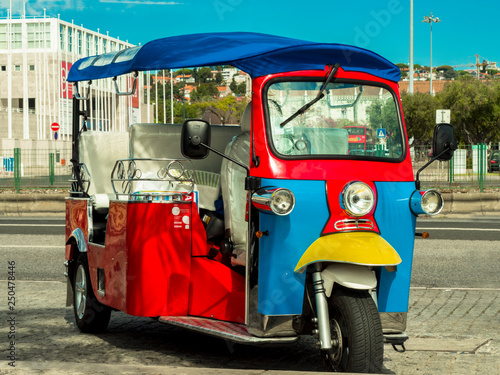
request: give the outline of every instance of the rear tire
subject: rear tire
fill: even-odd
[[[92,287],[90,279],[87,257],[86,253],[80,253],[77,260],[73,281],[73,304],[75,320],[77,325],[81,332],[88,333],[99,333],[105,331],[108,325],[110,319],[111,309],[107,306],[100,303],[95,296]]]
[[[368,291],[362,291],[339,288],[334,290],[329,300],[329,310],[333,347],[330,351],[322,353],[324,363],[329,371],[364,373],[381,373],[383,362],[383,334],[378,310]]]

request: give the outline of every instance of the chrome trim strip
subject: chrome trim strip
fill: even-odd
[[[345,220],[340,220],[336,222],[335,221],[334,227],[335,229],[340,231],[345,230],[355,230],[359,229],[366,230],[372,230],[374,229],[374,225],[372,221],[371,220],[363,219],[343,219]]]

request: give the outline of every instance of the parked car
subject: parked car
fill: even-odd
[[[488,159],[488,172],[490,173],[494,171],[499,171],[500,169],[500,151],[498,150],[494,150]]]

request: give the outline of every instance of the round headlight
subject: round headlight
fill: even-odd
[[[287,215],[293,210],[295,203],[295,199],[294,195],[289,189],[279,188],[273,192],[270,199],[269,206],[274,213],[278,215]]]
[[[429,215],[435,215],[439,213],[442,209],[444,204],[441,194],[439,192],[432,190],[428,190],[422,195],[421,202],[421,206],[424,212]]]
[[[366,183],[360,182],[354,182],[347,185],[344,190],[342,194],[343,200],[343,204],[345,209],[350,215],[355,216],[363,216],[369,213],[373,209],[375,202],[375,197],[372,189]]]

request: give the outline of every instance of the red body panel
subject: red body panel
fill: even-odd
[[[408,150],[405,159],[400,163],[377,161],[318,159],[319,160],[308,159],[306,163],[302,160],[282,160],[272,154],[266,135],[265,118],[262,95],[265,84],[270,80],[277,77],[285,77],[316,76],[324,81],[325,71],[307,71],[303,72],[284,73],[259,77],[253,80],[253,93],[252,108],[254,117],[252,123],[254,135],[250,141],[258,140],[252,147],[260,160],[258,168],[251,162],[251,175],[264,178],[312,180],[332,180],[341,176],[347,180],[358,180],[360,175],[370,181],[414,181],[410,154]],[[348,72],[340,68],[335,77],[383,83],[393,89],[399,101],[399,91],[397,83],[381,79],[366,73]],[[404,137],[407,141],[406,129]]]
[[[66,217],[65,240],[66,243],[72,233],[76,228],[80,228],[83,232],[86,241],[88,241],[88,222],[87,205],[88,199],[78,199],[73,198],[69,199],[66,199]],[[72,246],[67,245],[65,251],[65,260],[71,260],[73,256],[72,250],[73,252]]]
[[[69,199],[66,205],[66,235],[68,239],[74,229],[79,228],[84,232],[88,250],[89,271],[94,293],[102,303],[131,315],[144,316],[182,316],[193,315],[243,323],[245,319],[245,281],[243,277],[219,261],[205,258],[208,252],[206,233],[195,204],[191,202],[167,203],[130,202],[111,201],[109,210],[105,246],[88,243],[87,199]],[[104,268],[105,282],[105,296],[99,296],[97,288],[97,268]],[[71,256],[67,245],[66,258],[70,261]]]
[[[189,306],[189,315],[205,317],[234,322],[239,323],[244,323],[245,319],[245,278],[230,268],[217,261],[208,259],[203,257],[192,258],[192,267]]]
[[[352,219],[354,218],[339,206],[339,199],[344,188],[351,180],[330,180],[326,182],[328,207],[329,207],[330,216],[327,223],[323,229],[321,235],[327,235],[327,234],[339,232],[334,226],[335,222],[341,220]],[[376,203],[373,208],[367,215],[357,218],[360,219],[366,219],[372,221],[374,228],[370,231],[379,233],[378,227],[373,216],[375,211]],[[370,186],[375,195],[375,202],[377,202],[377,194],[374,182],[363,180],[361,180]],[[345,233],[345,230],[340,231]]]

